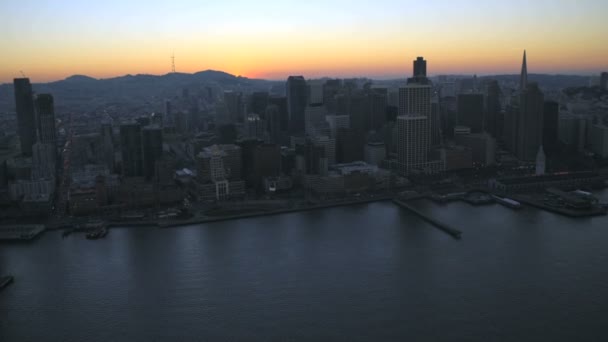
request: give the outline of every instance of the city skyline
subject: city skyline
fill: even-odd
[[[450,2],[434,1],[424,3],[385,1],[370,3],[365,1],[324,3],[267,2],[262,6],[239,1],[219,4],[200,4],[186,0],[175,4],[151,2],[88,4],[66,1],[56,4],[29,1],[0,4],[0,44],[5,47],[4,62],[0,69],[0,83],[8,83],[22,72],[39,83],[58,80],[76,74],[105,78],[131,74],[165,74],[171,72],[171,56],[175,54],[176,71],[187,73],[211,69],[252,78],[285,79],[292,74],[301,74],[308,78],[362,76],[380,79],[409,77],[411,60],[423,55],[429,62],[429,75],[448,74],[517,74],[522,50],[527,49],[535,73],[591,75],[607,68],[608,47],[601,45],[603,28],[602,14],[608,10],[606,2],[588,0],[584,6],[564,1],[512,2],[508,4],[478,4],[471,1]]]

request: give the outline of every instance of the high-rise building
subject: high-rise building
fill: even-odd
[[[20,140],[22,154],[28,156],[32,156],[32,147],[36,139],[36,127],[34,105],[32,88],[28,78],[16,78],[14,81],[14,88],[16,111],[17,115],[18,133]]]
[[[282,139],[281,119],[278,105],[271,104],[266,107],[265,112],[266,125],[266,129],[268,133],[270,142],[277,144],[280,144]]]
[[[372,129],[376,131],[380,131],[384,125],[386,121],[386,112],[388,104],[388,92],[387,88],[372,88],[370,95],[370,114],[369,116],[370,122],[368,126]]]
[[[146,180],[150,180],[154,178],[156,161],[162,157],[163,149],[163,140],[162,129],[158,126],[154,125],[150,126],[144,127],[142,131],[142,136],[143,166],[143,174]]]
[[[56,147],[48,143],[43,143],[38,140],[32,147],[33,151],[32,164],[32,179],[36,180],[41,179],[51,179],[55,177],[56,153]]]
[[[305,130],[305,110],[307,103],[307,98],[308,88],[305,79],[301,76],[289,76],[286,85],[287,103],[289,122],[289,131],[292,133],[303,133]]]
[[[265,111],[268,104],[269,95],[268,92],[253,92],[249,98],[249,105],[247,109],[249,113],[253,113],[257,114],[261,117],[264,118]]]
[[[422,77],[426,78],[427,74],[427,64],[426,59],[425,61],[423,57],[417,57],[417,59],[413,61],[413,77]]]
[[[323,92],[324,84],[321,80],[313,80],[315,81],[311,81],[307,82],[308,90],[308,104],[311,105],[321,105],[323,104],[324,90]]]
[[[600,87],[605,90],[608,90],[608,72],[602,72],[600,76]]]
[[[312,139],[313,143],[318,146],[322,146],[324,149],[324,154],[327,159],[328,165],[332,165],[336,163],[336,140],[327,136],[317,136]]]
[[[524,49],[523,58],[521,71],[520,78],[520,88],[519,90],[523,92],[527,86],[528,82],[527,67],[527,63],[526,52]]]
[[[333,138],[337,138],[337,133],[339,129],[349,129],[350,127],[350,116],[346,115],[329,115],[325,117],[325,118],[329,125],[330,129],[331,135]]]
[[[224,102],[226,106],[228,114],[227,122],[234,123],[239,122],[243,122],[244,117],[243,110],[243,106],[242,93],[230,90],[224,92]]]
[[[501,90],[499,85],[496,80],[492,80],[488,85],[486,91],[485,115],[484,124],[484,130],[495,138],[497,138],[501,132],[501,127],[499,127],[499,119],[501,111],[501,100],[500,102]]]
[[[317,104],[313,105],[308,105],[305,110],[305,131],[306,135],[312,136],[316,135],[317,130],[317,126],[321,124],[326,122],[326,111],[325,107],[321,104]]]
[[[362,136],[352,129],[348,128],[338,128],[336,136],[336,159],[338,163],[348,163],[356,161],[360,161],[364,159],[364,151],[363,147],[365,142]]]
[[[263,183],[263,179],[267,177],[275,177],[280,176],[281,170],[281,150],[279,145],[273,144],[262,144],[255,147],[253,164],[254,166],[253,170],[254,176],[253,178],[255,186],[259,186]]]
[[[35,98],[35,107],[38,136],[40,142],[51,145],[56,147],[57,143],[55,122],[54,103],[52,95],[48,94],[38,94]]]
[[[517,121],[518,126],[517,133],[517,156],[520,160],[527,161],[534,161],[538,151],[542,143],[543,123],[544,95],[540,90],[536,83],[528,83],[527,86],[520,96],[520,108],[519,117]]]
[[[122,159],[122,174],[126,177],[139,177],[143,176],[143,162],[141,138],[141,126],[136,123],[125,123],[120,126],[120,139]]]
[[[432,130],[431,125],[432,122],[431,117],[432,108],[431,103],[431,86],[427,84],[411,83],[406,86],[399,89],[399,110],[398,112],[399,116],[407,115],[422,116],[427,119],[423,122],[428,126],[424,129],[425,135],[418,138],[425,140],[420,143],[430,149],[430,135]]]
[[[544,101],[543,122],[542,144],[545,152],[549,157],[553,157],[558,147],[558,138],[559,110],[559,104],[554,101]]]
[[[428,159],[428,139],[429,133],[428,128],[428,117],[423,115],[408,114],[398,116],[397,121],[397,130],[398,134],[397,151],[398,168],[400,173],[406,175],[417,169],[425,169]]]
[[[483,98],[483,94],[459,94],[458,97],[457,109],[458,113],[458,124],[469,127],[472,133],[481,133],[483,129],[483,117],[484,111]]]
[[[115,161],[114,154],[114,146],[113,129],[111,123],[103,123],[101,127],[101,134],[104,164],[105,164],[110,172],[114,171],[114,166]]]
[[[172,106],[172,102],[169,100],[165,100],[164,113],[165,122],[167,126],[175,127],[175,121],[173,115]]]

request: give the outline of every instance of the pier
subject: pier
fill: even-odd
[[[424,220],[432,224],[432,225],[456,239],[461,239],[462,232],[436,220],[423,213],[406,203],[398,199],[393,199],[393,203],[394,203],[402,208],[407,210],[415,214]]]
[[[0,277],[0,291],[2,290],[12,283],[14,279],[13,278],[12,276],[2,276],[4,277]]]

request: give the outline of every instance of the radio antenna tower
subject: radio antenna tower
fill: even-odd
[[[175,59],[174,52],[171,57],[172,63],[172,73],[175,73],[176,72],[175,67]]]

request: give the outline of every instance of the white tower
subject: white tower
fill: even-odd
[[[546,158],[542,144],[539,148],[536,158],[536,175],[538,176],[543,175],[545,174],[546,164]]]

